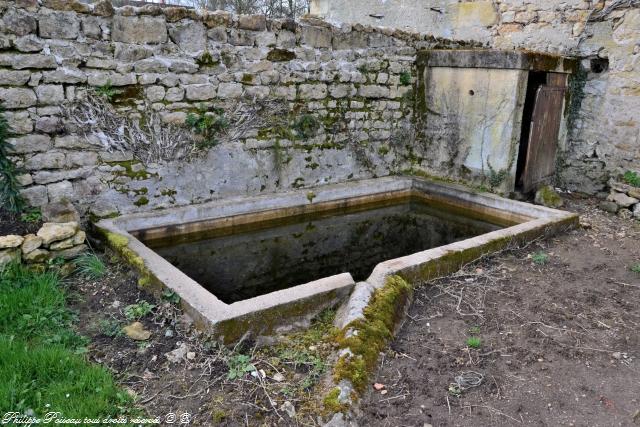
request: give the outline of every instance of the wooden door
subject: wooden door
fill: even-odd
[[[542,85],[537,89],[527,148],[526,162],[522,177],[522,186],[525,193],[536,190],[538,186],[548,183],[554,178],[559,133],[566,88],[566,74],[549,73],[547,77],[547,83]]]

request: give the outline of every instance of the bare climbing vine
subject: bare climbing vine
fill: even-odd
[[[640,0],[613,0],[601,8],[595,8],[590,14],[586,22],[602,21],[615,10],[629,8],[640,7]]]
[[[131,152],[135,158],[146,164],[155,162],[189,158],[193,156],[197,150],[196,144],[190,132],[183,127],[175,125],[163,123],[159,114],[155,112],[145,113],[142,117],[134,115],[128,116],[117,111],[113,105],[104,97],[93,91],[87,91],[85,96],[81,100],[63,105],[63,112],[68,122],[74,125],[77,131],[89,139],[97,138],[104,151],[110,151]]]

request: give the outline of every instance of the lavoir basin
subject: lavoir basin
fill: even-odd
[[[346,302],[356,282],[368,282],[374,287],[382,285],[387,276],[397,274],[411,281],[422,281],[457,270],[462,265],[484,254],[573,226],[577,223],[577,215],[473,191],[465,187],[409,177],[387,177],[302,190],[226,200],[100,221],[97,226],[114,248],[118,250],[141,271],[141,284],[160,292],[168,289],[180,295],[183,307],[202,327],[227,342],[233,342],[248,333],[261,337],[304,326],[323,309]]]

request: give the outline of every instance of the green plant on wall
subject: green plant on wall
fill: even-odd
[[[215,107],[208,109],[202,106],[198,108],[197,112],[188,114],[185,121],[186,126],[202,138],[199,148],[210,148],[218,144],[217,136],[226,129],[228,128],[229,124],[228,120],[224,117],[224,110]]]
[[[22,212],[25,206],[24,200],[20,194],[20,185],[17,178],[19,171],[9,156],[13,152],[13,147],[9,144],[8,139],[10,135],[9,129],[9,125],[4,114],[4,108],[0,105],[0,205],[4,207],[11,212],[17,213]]]
[[[487,162],[489,170],[488,182],[490,187],[490,190],[493,191],[497,188],[503,183],[507,176],[507,169],[502,169],[498,171],[494,169],[490,162]]]
[[[306,139],[313,137],[318,131],[320,127],[320,123],[316,117],[310,114],[302,115],[295,120],[292,126],[296,133],[299,138]]]
[[[565,114],[566,115],[567,129],[570,137],[572,136],[575,130],[576,123],[585,94],[584,93],[584,89],[587,79],[587,72],[581,65],[578,70],[569,78],[569,89],[568,91],[570,98],[569,102],[567,104]]]
[[[401,85],[404,86],[409,86],[411,83],[411,75],[410,73],[405,71],[400,74],[400,76],[399,80]]]
[[[110,80],[108,80],[105,84],[96,88],[95,90],[97,94],[105,98],[111,102],[117,93],[117,92],[113,87]]]

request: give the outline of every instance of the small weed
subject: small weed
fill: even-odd
[[[630,270],[635,273],[639,273],[640,275],[640,263],[637,263],[632,266],[631,266]]]
[[[313,201],[316,196],[316,195],[313,191],[309,191],[306,196],[306,197],[309,202],[309,203],[313,203]]]
[[[229,380],[233,380],[241,378],[247,373],[251,372],[256,371],[256,367],[252,364],[250,356],[239,354],[230,358],[228,362],[229,371],[228,372],[227,377]]]
[[[16,213],[22,212],[26,203],[20,193],[21,186],[16,177],[22,172],[16,165],[10,156],[14,153],[14,148],[9,142],[9,137],[11,136],[9,124],[4,114],[4,108],[0,104],[0,205],[11,212]]]
[[[400,78],[399,80],[401,85],[405,86],[409,86],[411,83],[411,75],[410,73],[405,71],[400,74]]]
[[[113,88],[110,80],[108,80],[106,84],[98,87],[95,90],[98,95],[106,98],[110,101],[112,101],[115,96],[116,94],[117,96],[117,91]]]
[[[531,259],[535,264],[539,265],[543,265],[547,263],[549,258],[548,254],[547,254],[543,252],[537,252],[532,255],[531,254]]]
[[[76,259],[75,263],[77,267],[77,271],[83,276],[92,279],[98,279],[104,276],[106,272],[106,267],[102,260],[96,255],[92,253],[88,253],[82,255]]]
[[[472,348],[476,349],[481,347],[481,340],[479,337],[471,336],[473,337],[469,337],[466,341],[466,345],[470,348]]]
[[[294,123],[292,127],[296,132],[299,137],[303,139],[307,139],[312,137],[316,134],[320,127],[320,123],[316,117],[312,115],[306,114],[299,117]]]
[[[165,290],[162,295],[162,299],[163,299],[173,304],[177,304],[179,303],[181,299],[179,295],[176,292],[168,290]]]
[[[448,389],[449,394],[455,397],[459,397],[462,395],[462,391],[460,387],[456,384],[450,384],[450,385]]]
[[[631,171],[627,171],[623,176],[623,180],[628,184],[635,187],[640,187],[640,176],[638,173]]]
[[[218,142],[216,138],[219,133],[222,132],[229,127],[229,122],[224,116],[224,110],[217,108],[213,108],[209,110],[201,106],[196,113],[189,113],[186,118],[185,122],[186,126],[192,130],[196,134],[202,136],[202,141],[199,145],[199,148],[203,149],[210,148],[218,144]]]
[[[110,337],[114,337],[122,335],[122,325],[118,320],[114,319],[101,319],[98,324],[99,331],[104,335]]]
[[[42,219],[42,214],[39,208],[30,208],[25,211],[21,216],[21,220],[24,222],[31,223],[37,223],[41,221]]]
[[[495,190],[495,189],[501,185],[507,176],[508,173],[506,169],[501,169],[503,170],[496,171],[489,162],[487,162],[489,170],[489,176],[488,178],[491,191]]]
[[[130,305],[124,308],[124,312],[125,316],[129,321],[138,320],[142,318],[151,312],[155,306],[155,305],[150,304],[146,301],[142,300],[135,304]]]

